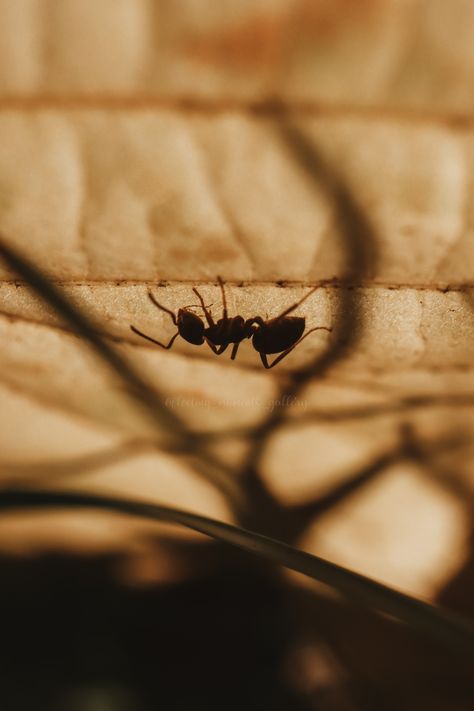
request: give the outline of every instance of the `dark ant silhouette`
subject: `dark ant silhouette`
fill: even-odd
[[[189,310],[193,305],[180,308],[177,315],[172,311],[158,302],[152,292],[148,290],[148,296],[154,305],[169,315],[178,330],[172,337],[168,343],[164,344],[142,332],[132,325],[130,327],[133,332],[147,340],[165,349],[170,349],[178,335],[192,345],[202,345],[205,341],[216,355],[221,355],[232,344],[231,360],[235,360],[241,341],[252,337],[252,345],[259,354],[263,365],[267,369],[272,368],[280,362],[309,335],[313,332],[319,330],[331,331],[331,328],[321,326],[313,328],[304,333],[306,322],[305,317],[288,316],[315,291],[317,287],[313,288],[298,301],[274,318],[265,320],[260,315],[246,320],[241,316],[229,317],[223,280],[218,276],[218,282],[222,293],[223,312],[222,317],[216,323],[197,288],[193,288],[205,316],[207,327],[199,316]],[[268,362],[267,355],[280,354],[270,365]]]

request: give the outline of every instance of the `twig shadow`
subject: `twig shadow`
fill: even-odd
[[[298,127],[289,114],[282,109],[277,115],[273,128],[284,147],[305,176],[309,178],[314,188],[326,195],[328,202],[334,206],[338,231],[343,245],[346,262],[342,277],[343,287],[336,290],[337,298],[334,314],[332,339],[326,350],[297,371],[290,373],[288,383],[282,387],[277,399],[282,403],[293,401],[307,384],[314,378],[320,377],[332,366],[346,356],[355,345],[359,337],[361,314],[359,291],[353,286],[374,273],[377,260],[376,235],[369,220],[353,196],[349,187],[333,165],[326,159],[322,152],[308,136]],[[241,472],[248,491],[248,496],[262,523],[262,511],[266,509],[269,514],[264,517],[266,525],[271,525],[271,519],[277,513],[273,499],[260,479],[259,470],[261,455],[271,435],[282,425],[287,417],[283,406],[274,408],[268,417],[251,433],[252,445]]]

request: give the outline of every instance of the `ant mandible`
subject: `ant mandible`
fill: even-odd
[[[170,349],[178,335],[192,345],[202,345],[205,341],[216,355],[220,355],[232,344],[231,360],[235,359],[242,340],[252,338],[252,345],[259,354],[263,365],[267,369],[272,368],[280,362],[309,335],[313,332],[319,330],[331,331],[331,328],[323,326],[315,327],[304,333],[306,322],[305,317],[288,316],[318,288],[313,288],[298,301],[274,318],[266,320],[258,316],[246,320],[241,316],[229,317],[223,280],[218,276],[218,282],[221,290],[223,307],[222,318],[215,322],[199,291],[193,287],[194,292],[198,298],[206,319],[207,327],[199,316],[189,310],[189,306],[178,309],[177,317],[173,311],[158,302],[152,292],[148,290],[148,297],[155,306],[169,315],[178,330],[166,345],[145,334],[132,325],[130,327],[133,332],[145,339],[165,349]],[[271,364],[268,363],[267,355],[279,354]]]

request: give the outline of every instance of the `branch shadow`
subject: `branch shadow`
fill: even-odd
[[[54,283],[33,263],[13,247],[4,236],[0,233],[0,258],[15,272],[23,278],[34,292],[63,318],[121,381],[132,400],[149,418],[155,427],[158,439],[166,434],[165,443],[189,454],[188,462],[197,474],[211,483],[226,496],[236,512],[245,507],[245,502],[239,485],[223,464],[208,451],[198,435],[192,432],[175,412],[167,406],[160,392],[146,380],[130,361],[123,357],[115,347],[102,336],[97,324],[58,289]]]
[[[348,286],[337,290],[337,300],[334,317],[332,340],[325,352],[289,376],[289,383],[281,388],[277,400],[281,403],[292,401],[313,378],[320,377],[347,355],[357,342],[360,330],[360,295],[353,285],[374,273],[377,260],[376,236],[368,218],[355,199],[345,181],[312,140],[296,125],[288,114],[281,108],[273,127],[278,139],[302,172],[318,190],[322,190],[335,209],[336,219],[346,258],[343,280]],[[250,523],[264,525],[266,530],[274,531],[279,524],[271,521],[276,517],[281,524],[281,510],[263,484],[258,471],[262,454],[271,436],[287,419],[283,406],[274,408],[267,419],[251,433],[251,447],[247,458],[241,470],[240,475],[245,484],[248,499],[252,502]]]

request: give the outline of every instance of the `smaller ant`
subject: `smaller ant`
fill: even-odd
[[[205,341],[216,355],[220,355],[232,344],[231,360],[235,360],[241,341],[252,337],[252,345],[259,354],[263,365],[267,369],[272,368],[280,362],[309,335],[316,330],[332,331],[329,327],[315,327],[304,333],[306,322],[305,317],[288,316],[318,288],[313,288],[297,302],[272,319],[264,320],[260,315],[246,320],[241,316],[229,317],[223,280],[218,276],[218,282],[221,290],[223,307],[222,318],[215,322],[199,291],[193,287],[194,292],[198,298],[206,319],[207,327],[199,316],[189,310],[193,305],[180,308],[177,315],[172,311],[158,302],[152,292],[148,290],[148,297],[155,306],[169,315],[178,330],[166,345],[160,342],[142,332],[132,325],[130,327],[133,332],[145,339],[165,349],[170,349],[178,335],[192,345],[202,345]],[[279,354],[271,364],[268,363],[267,355]]]

